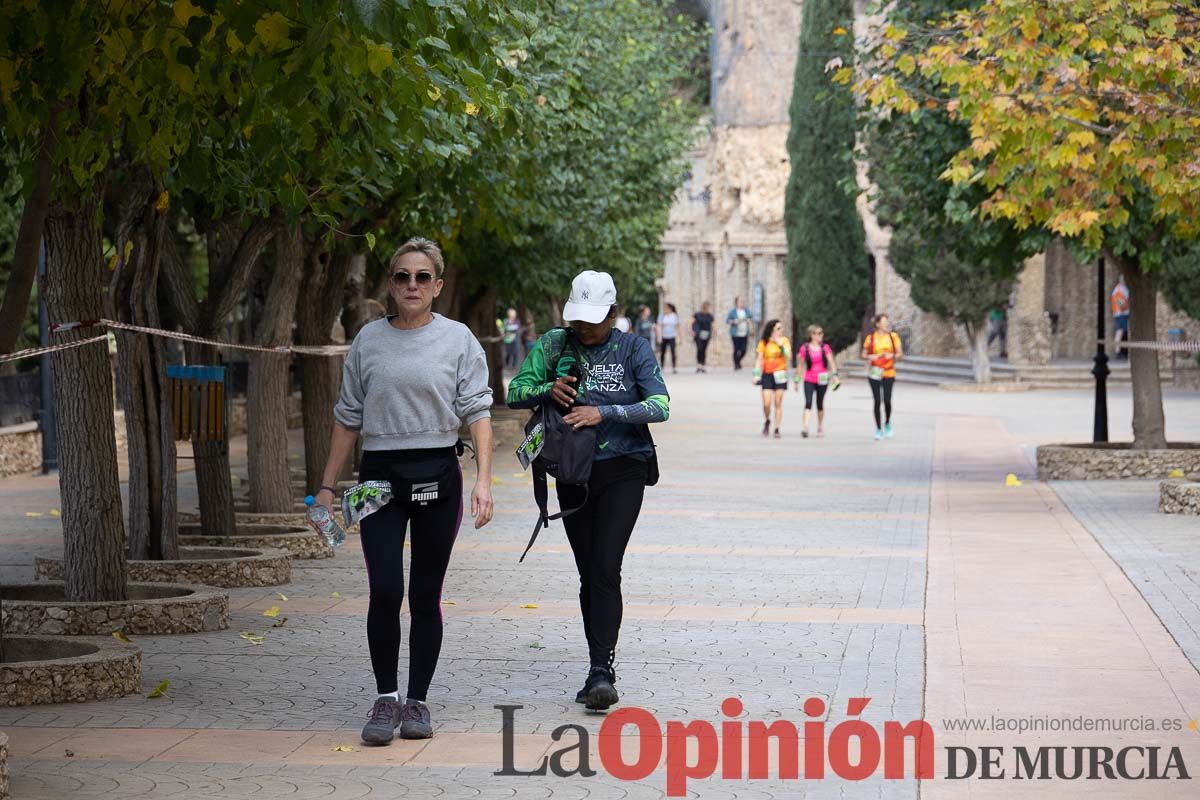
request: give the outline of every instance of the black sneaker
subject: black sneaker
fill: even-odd
[[[401,706],[397,700],[389,697],[380,697],[375,702],[368,715],[368,721],[362,730],[361,737],[363,742],[372,745],[387,745],[394,739],[394,731],[401,723]]]
[[[611,669],[601,666],[593,666],[590,671],[585,686],[585,704],[587,709],[597,711],[606,710],[618,702],[618,695],[613,685],[615,681],[615,674]]]
[[[400,736],[404,739],[427,739],[432,737],[433,733],[429,709],[423,702],[415,701],[406,701],[401,710]]]
[[[587,698],[588,689],[586,681],[584,687],[580,689],[577,693],[575,697],[575,702],[581,704],[586,704]]]

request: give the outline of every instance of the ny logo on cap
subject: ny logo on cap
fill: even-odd
[[[590,293],[588,289],[583,289],[580,293],[580,297],[582,301],[588,301],[590,298]]]

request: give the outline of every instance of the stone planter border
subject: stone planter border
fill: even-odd
[[[1160,482],[1160,492],[1159,509],[1162,513],[1200,516],[1200,482],[1191,482],[1180,479],[1171,479]]]
[[[1186,475],[1200,474],[1200,443],[1168,443],[1168,449],[1132,450],[1129,443],[1108,443],[1104,444],[1062,444],[1042,445],[1037,448],[1038,479],[1043,480],[1094,480],[1167,478],[1174,470],[1180,470]]]
[[[5,636],[6,653],[19,655],[38,645],[52,649],[51,657],[38,660],[7,661],[0,663],[0,707],[88,701],[121,697],[139,692],[141,683],[141,650],[135,646],[123,643],[112,637]]]
[[[168,561],[128,561],[130,580],[142,582],[198,584],[228,588],[272,586],[290,582],[291,564],[287,551],[264,548],[236,548],[180,547],[180,560]],[[35,580],[62,580],[62,559],[37,557],[35,561]]]
[[[334,550],[323,537],[310,528],[290,525],[241,523],[239,519],[236,534],[229,536],[215,536],[202,534],[199,525],[179,525],[180,545],[204,547],[231,547],[274,548],[286,550],[293,559],[320,559],[333,557]]]
[[[207,586],[152,583],[130,583],[130,600],[115,602],[69,602],[62,598],[62,583],[42,583],[0,587],[0,593],[11,594],[15,588],[35,595],[56,593],[57,597],[36,598],[4,597],[1,624],[5,633],[40,635],[107,635],[115,631],[131,634],[181,634],[216,631],[228,628],[229,610],[227,593]]]
[[[307,515],[302,511],[292,513],[267,513],[235,512],[235,523],[240,526],[261,524],[294,527],[307,527]],[[176,517],[181,525],[192,525],[199,524],[201,520],[199,512],[179,512]]]

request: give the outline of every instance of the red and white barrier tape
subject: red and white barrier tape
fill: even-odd
[[[220,341],[178,332],[170,331],[104,319],[99,319],[58,324],[51,326],[51,332],[56,333],[73,329],[92,327],[101,327],[135,332],[226,349],[281,354],[295,353],[305,355],[332,356],[345,354],[349,349],[349,345],[313,346],[294,345],[266,346],[246,345]]]
[[[94,343],[107,341],[107,335],[99,336],[62,344],[44,347],[26,349],[8,354],[0,355],[0,363],[4,363],[70,349]]]
[[[1159,351],[1195,353],[1200,353],[1200,341],[1133,341],[1101,340],[1097,343],[1116,348],[1145,349]]]

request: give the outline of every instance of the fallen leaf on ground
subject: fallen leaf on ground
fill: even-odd
[[[524,604],[520,607],[526,609],[534,609],[538,607],[536,604]]]
[[[457,605],[456,601],[452,600],[443,600],[440,602],[444,605]]]
[[[287,621],[287,617],[281,617],[274,622],[272,626],[274,628],[279,628],[284,626]]]
[[[340,593],[336,591],[331,593],[331,597],[334,598],[340,598]]]
[[[116,639],[122,642],[129,644],[133,644],[132,640],[126,635],[120,631],[113,631],[111,635]]]
[[[332,752],[354,752],[354,747],[347,745],[339,745],[332,748]]]
[[[25,517],[40,517],[44,515],[40,512],[25,512]]]
[[[1018,487],[1023,485],[1023,482],[1019,480],[1015,474],[1009,473],[1006,477],[1005,481],[1005,485],[1009,487]]]
[[[288,597],[282,593],[278,591],[277,596],[278,598],[283,601],[287,601]]]
[[[269,608],[262,613],[263,616],[272,618],[277,617],[280,613],[280,609],[277,605]]]
[[[152,691],[148,693],[146,697],[150,699],[158,698],[166,696],[166,692],[170,685],[170,680],[164,680],[156,686]]]
[[[65,757],[69,758],[73,758],[75,754],[72,750],[66,748],[65,753]]]
[[[56,517],[60,517],[61,515],[59,510],[57,509],[51,509],[49,512],[50,515]],[[1182,477],[1182,472],[1181,475]]]
[[[545,646],[540,643],[535,641],[529,645],[530,648],[535,649],[545,649]]]
[[[1169,472],[1169,478],[1183,478],[1184,474],[1183,470],[1179,469],[1174,469]]]
[[[265,639],[263,635],[254,633],[250,631],[241,631],[239,634],[240,638],[244,639],[253,645],[261,645]]]

